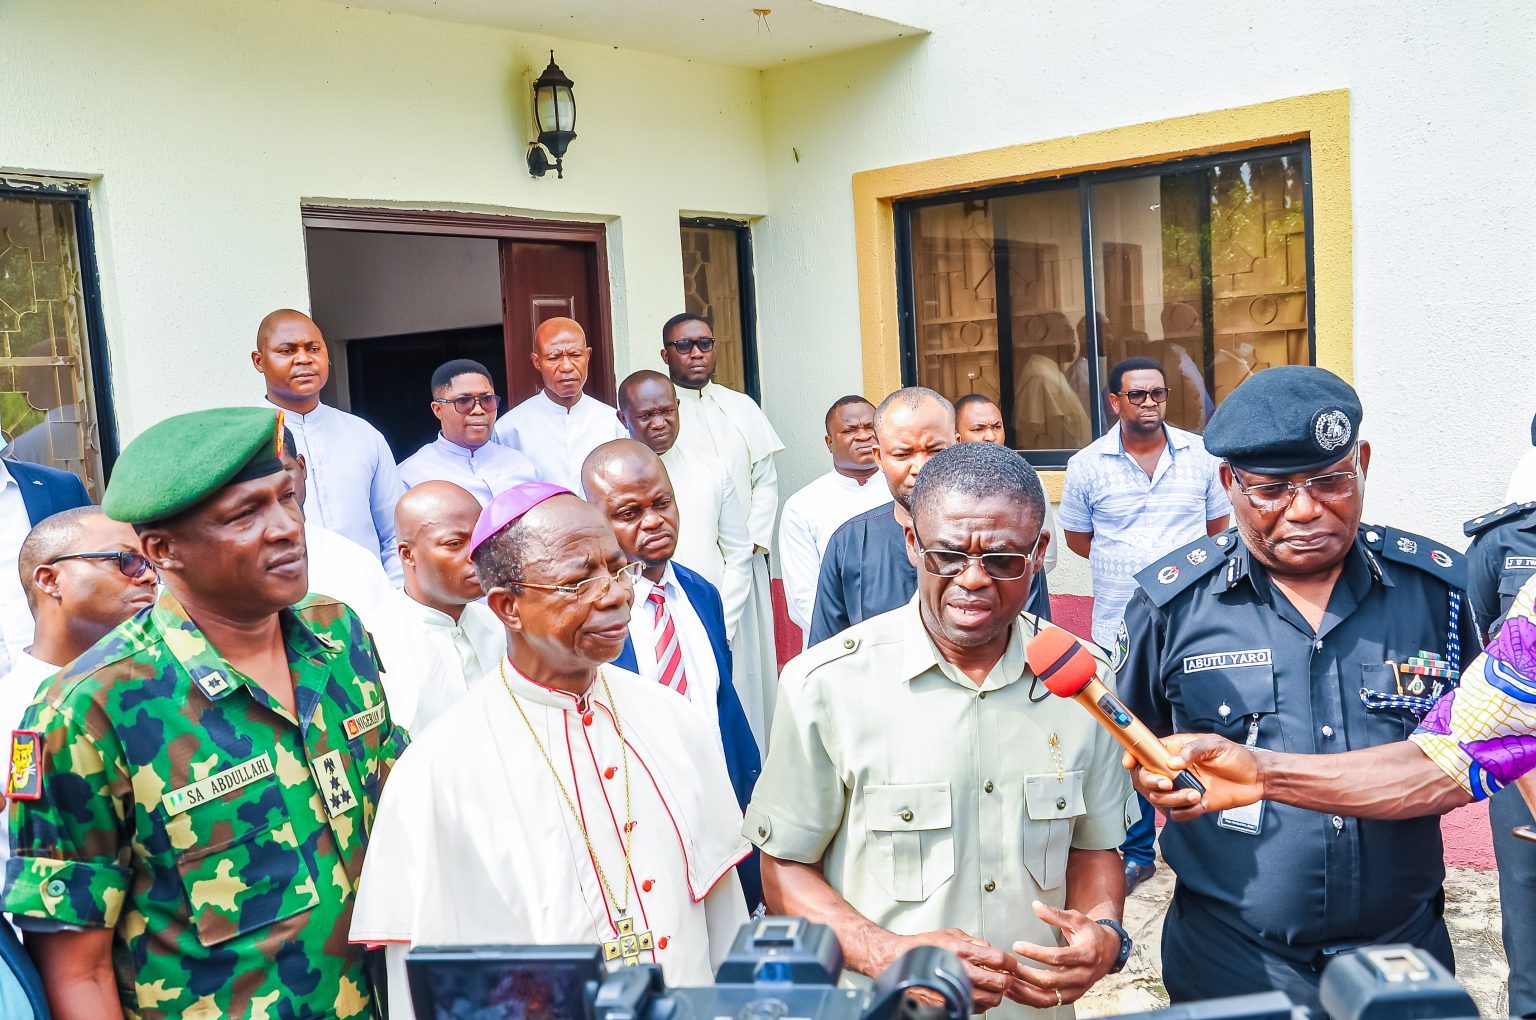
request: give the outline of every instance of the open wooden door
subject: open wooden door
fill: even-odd
[[[586,392],[609,403],[614,403],[616,388],[608,301],[604,227],[582,224],[596,235],[591,239],[556,240],[502,239],[500,249],[508,396],[509,405],[515,405],[537,392],[542,382],[531,362],[532,338],[539,324],[549,318],[565,316],[582,324],[592,350]]]

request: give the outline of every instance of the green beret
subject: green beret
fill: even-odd
[[[146,524],[170,518],[200,503],[228,485],[266,476],[282,469],[282,414],[271,408],[247,407],[214,409],[178,415],[155,424],[131,442],[117,460],[102,501],[103,512],[111,519],[133,524]]]

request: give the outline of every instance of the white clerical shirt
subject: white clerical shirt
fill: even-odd
[[[832,470],[814,480],[786,500],[779,528],[779,561],[790,618],[804,631],[809,631],[823,555],[833,533],[847,520],[891,501],[890,489],[877,471],[862,482]]]
[[[498,442],[524,454],[532,460],[539,473],[539,480],[563,486],[578,494],[582,492],[580,475],[583,462],[593,449],[605,442],[628,437],[628,433],[618,420],[615,408],[584,393],[570,409],[554,401],[542,387],[538,393],[506,411],[495,424],[495,435]]]
[[[362,418],[322,403],[306,415],[283,409],[284,423],[294,435],[297,452],[304,457],[307,469],[305,514],[317,518],[317,523],[348,538],[379,556],[390,578],[399,584],[401,575],[393,516],[395,505],[405,488],[395,465],[395,458],[382,434]],[[266,405],[277,406],[264,398]]]
[[[381,600],[374,614],[378,627],[370,627],[383,665],[383,680],[392,718],[416,738],[469,690],[487,675],[506,652],[506,631],[500,620],[481,602],[466,603],[457,621],[445,613],[416,601],[405,590],[390,590]]]
[[[431,480],[444,480],[456,484],[470,492],[485,506],[504,491],[524,482],[544,480],[532,460],[518,450],[489,442],[475,450],[456,444],[439,433],[437,438],[400,463],[399,472],[405,485],[410,488]]]
[[[667,562],[660,582],[654,582],[642,576],[636,580],[629,630],[636,656],[637,671],[643,679],[660,683],[660,674],[656,651],[655,607],[648,601],[652,592],[660,588],[680,645],[687,688],[683,696],[706,714],[719,742],[717,698],[720,678],[710,637],[701,619],[679,582],[672,564]]]
[[[747,914],[735,866],[749,851],[738,831],[741,819],[721,754],[707,732],[707,721],[672,691],[609,665],[582,698],[548,688],[524,677],[505,659],[402,755],[385,787],[358,890],[351,932],[353,942],[388,945],[391,1003],[408,1003],[402,962],[410,945],[600,943],[616,939],[623,926],[642,939],[637,962],[661,964],[668,985],[708,985]],[[628,869],[621,829],[632,821]],[[392,1015],[411,1017],[409,1010],[396,1005]],[[621,749],[616,716],[628,749]]]
[[[3,640],[1,672],[22,661],[24,650],[32,644],[35,624],[19,575],[19,550],[32,526],[18,483],[0,458],[0,636]]]
[[[744,505],[728,471],[712,454],[682,447],[679,443],[661,455],[674,491],[679,517],[677,544],[673,559],[702,575],[719,590],[722,600],[728,638],[733,640],[753,583],[752,568],[753,551]]]
[[[377,633],[379,627],[375,620],[376,609],[383,598],[395,589],[378,558],[352,540],[321,526],[310,518],[305,521],[305,533],[308,556],[309,588],[312,593],[322,594],[345,604],[356,613],[370,631]]]
[[[677,442],[688,449],[712,453],[732,472],[732,480],[748,509],[748,530],[754,544],[764,549],[771,548],[774,525],[778,509],[777,473],[773,455],[786,448],[761,408],[746,394],[710,382],[698,390],[676,386],[681,424]]]

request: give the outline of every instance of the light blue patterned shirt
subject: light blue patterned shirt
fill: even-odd
[[[1133,574],[1172,550],[1207,535],[1207,521],[1231,514],[1231,505],[1219,481],[1219,460],[1207,452],[1199,436],[1165,424],[1168,441],[1151,478],[1122,445],[1119,422],[1108,433],[1073,456],[1067,465],[1058,518],[1063,531],[1093,533],[1090,560],[1093,583],[1093,640],[1107,649],[1114,649],[1125,607],[1136,587]]]

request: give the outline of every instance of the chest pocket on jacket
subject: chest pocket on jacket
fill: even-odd
[[[1208,669],[1184,673],[1180,682],[1180,693],[1192,727],[1195,731],[1216,733],[1240,743],[1245,743],[1254,715],[1261,717],[1274,714],[1277,708],[1274,674],[1272,664],[1265,663],[1245,666]],[[1259,743],[1276,751],[1280,733],[1261,733]]]
[[[1032,878],[1041,890],[1055,889],[1064,882],[1075,818],[1085,813],[1082,789],[1084,774],[1081,770],[1064,773],[1060,780],[1054,772],[1025,776],[1025,805],[1028,816],[1024,825],[1023,852],[1024,862]]]
[[[294,845],[291,824],[278,829],[256,828],[224,843],[196,847],[178,856],[176,865],[187,894],[200,943],[207,948],[314,908],[319,902],[313,872],[300,849]]]
[[[869,786],[863,792],[867,848],[873,877],[896,901],[915,902],[926,900],[954,875],[955,863],[950,786],[946,783]]]
[[[1413,709],[1392,706],[1373,708],[1366,706],[1365,741],[1351,740],[1351,746],[1358,748],[1405,740],[1417,726],[1420,717]],[[1380,695],[1393,695],[1397,693],[1397,679],[1391,668],[1383,663],[1367,663],[1360,667],[1360,685],[1365,691]],[[1414,678],[1406,676],[1404,693],[1408,693],[1406,682]],[[1320,752],[1326,749],[1320,746],[1316,749]]]

